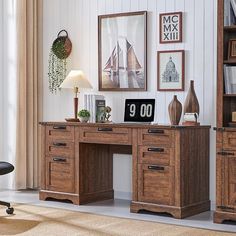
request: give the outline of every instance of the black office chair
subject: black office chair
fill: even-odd
[[[1,162],[0,160],[0,175],[4,175],[9,173],[13,171],[14,170],[14,166],[11,164],[7,162]],[[7,208],[6,210],[7,214],[13,214],[14,210],[14,208],[10,206],[10,203],[2,201],[0,201],[0,205],[6,206]]]

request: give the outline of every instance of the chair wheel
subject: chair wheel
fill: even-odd
[[[8,207],[10,208],[6,209],[6,213],[9,214],[13,214],[14,210],[14,208],[12,207]]]

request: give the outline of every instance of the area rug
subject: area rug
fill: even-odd
[[[53,208],[49,208],[29,205],[20,204],[18,205],[14,205],[15,211],[15,215],[6,215],[4,208],[0,208],[0,236],[5,235],[44,236],[57,236],[91,235],[98,236],[102,235],[125,236],[204,236],[236,236],[232,233],[225,233],[217,231],[213,231],[173,225],[150,222],[120,218],[104,216],[92,214]]]

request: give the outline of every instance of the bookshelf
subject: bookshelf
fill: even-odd
[[[228,53],[229,53],[228,47],[230,39],[236,39],[236,20],[234,25],[225,25],[225,14],[230,10],[225,8],[227,2],[235,1],[233,2],[236,8],[236,0],[218,0],[218,13],[217,42],[217,117],[216,138],[216,208],[213,219],[215,223],[222,223],[226,220],[231,220],[236,221],[236,147],[236,129],[235,122],[232,122],[232,112],[236,112],[236,93],[229,93],[229,84],[225,83],[225,79],[224,73],[233,77],[234,73],[233,69],[230,74],[224,67],[236,67],[236,59],[229,59]],[[230,81],[233,83],[236,78],[236,72],[235,74],[235,79]]]
[[[217,127],[229,127],[229,125],[232,121],[232,112],[236,110],[236,93],[231,93],[227,94],[226,91],[224,73],[225,67],[229,68],[230,67],[236,67],[236,59],[229,59],[229,40],[234,39],[236,40],[236,25],[224,25],[226,21],[225,18],[225,12],[229,12],[225,8],[226,5],[224,1],[231,2],[231,0],[218,0],[218,29],[217,36],[218,34],[217,49]],[[233,11],[233,9],[230,10]]]

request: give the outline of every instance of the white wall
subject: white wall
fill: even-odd
[[[200,122],[203,124],[210,124],[215,127],[216,115],[216,25],[217,8],[215,0],[94,0],[44,0],[44,120],[62,120],[66,117],[72,116],[72,94],[68,91],[63,91],[56,95],[51,95],[48,90],[47,70],[49,49],[59,30],[64,29],[68,30],[73,46],[72,52],[68,64],[68,69],[77,68],[84,70],[92,84],[94,88],[93,91],[97,93],[98,87],[98,77],[97,16],[101,14],[148,10],[148,45],[147,49],[148,81],[148,92],[101,92],[106,96],[107,102],[113,109],[112,114],[112,120],[115,122],[123,122],[123,111],[125,98],[156,98],[157,105],[156,120],[160,123],[169,123],[168,112],[167,108],[174,94],[178,94],[178,98],[183,104],[186,96],[190,80],[194,80],[196,93],[199,100],[200,108]],[[183,49],[186,51],[185,70],[185,92],[158,92],[156,83],[157,79],[157,61],[156,59],[158,50],[170,50],[173,49]],[[164,45],[159,45],[159,28],[158,19],[159,13],[178,11],[184,12],[184,22],[183,26],[184,34],[184,38],[183,43]],[[119,181],[120,172],[123,171],[122,165],[128,167],[131,160],[127,158],[119,161],[119,155],[116,155],[115,160],[116,165],[114,172],[114,187],[116,191],[130,192],[131,171],[126,170],[126,174],[128,179],[125,188],[123,180]],[[210,194],[211,200],[215,201],[215,137],[213,131],[211,131],[210,170]],[[81,102],[83,98],[81,93]]]

